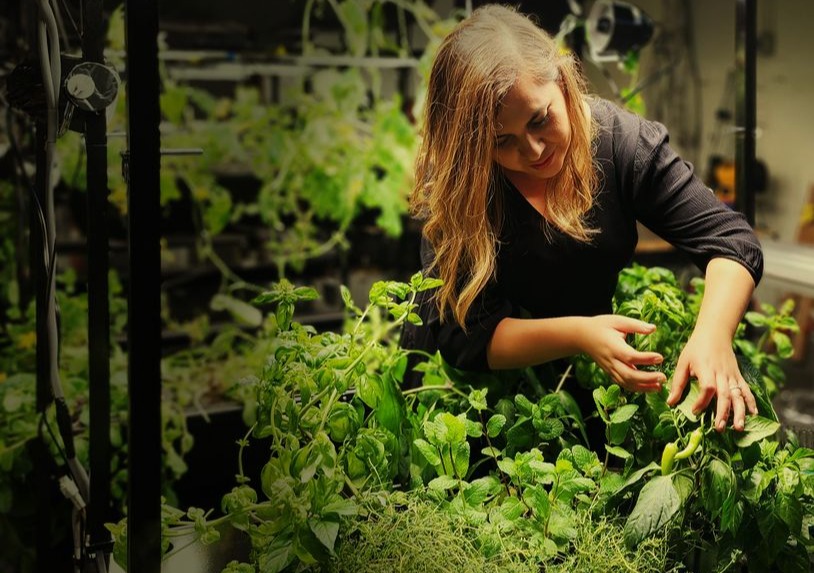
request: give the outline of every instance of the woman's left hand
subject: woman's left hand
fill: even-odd
[[[700,394],[692,407],[694,413],[699,413],[708,407],[713,397],[717,398],[715,429],[720,432],[724,431],[731,412],[733,416],[733,426],[735,430],[742,431],[745,423],[745,413],[757,414],[756,402],[749,386],[741,374],[730,340],[711,340],[695,331],[680,354],[674,374],[667,402],[669,406],[675,406],[679,401],[690,377],[697,378],[700,388]]]

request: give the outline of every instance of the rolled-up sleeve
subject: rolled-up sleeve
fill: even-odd
[[[704,270],[711,259],[721,257],[737,261],[748,270],[756,284],[760,281],[763,271],[763,256],[759,241],[744,215],[725,206],[695,174],[691,164],[682,160],[670,146],[668,133],[665,127],[659,123],[641,119],[633,165],[632,182],[633,202],[637,219],[655,233],[688,255],[700,269]]]

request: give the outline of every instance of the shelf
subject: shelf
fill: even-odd
[[[419,64],[419,59],[406,57],[356,57],[343,55],[283,56],[273,56],[264,61],[243,61],[236,59],[234,53],[211,51],[167,51],[162,58],[167,62],[169,75],[176,80],[221,81],[240,81],[253,77],[302,77],[320,68],[329,67],[349,67],[383,69],[416,69]]]
[[[761,243],[764,256],[764,271],[763,278],[767,281],[778,282],[789,289],[802,295],[814,297],[814,246],[764,239]]]

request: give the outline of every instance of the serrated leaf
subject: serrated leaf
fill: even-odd
[[[456,474],[460,477],[464,477],[469,467],[470,447],[469,442],[464,442],[459,444],[453,445],[453,460]]]
[[[488,497],[501,489],[501,483],[495,476],[487,476],[472,481],[465,486],[464,492],[464,497],[468,504],[475,506],[481,505]]]
[[[483,428],[481,423],[472,420],[466,419],[465,421],[466,435],[470,437],[476,438],[480,438],[483,434]]]
[[[506,417],[501,414],[494,414],[487,422],[486,431],[488,437],[493,438],[497,436],[505,425],[506,423]]]
[[[482,454],[489,457],[496,458],[501,454],[501,450],[495,447],[491,446],[490,447],[486,447],[481,450]]]
[[[438,453],[437,448],[421,438],[413,441],[414,444],[422,455],[431,465],[436,466],[441,465],[441,458]]]
[[[446,491],[455,487],[458,485],[458,480],[450,476],[443,475],[435,478],[428,483],[428,488],[435,491]]]
[[[558,438],[564,431],[564,425],[558,418],[549,418],[541,421],[541,423],[536,425],[535,428],[541,440],[548,441]]]
[[[470,392],[468,397],[468,401],[471,407],[477,411],[482,411],[488,408],[486,399],[487,389],[475,389]]]
[[[610,419],[612,423],[620,424],[625,422],[634,416],[637,411],[639,407],[638,404],[626,404],[621,407],[617,409],[610,414]]]
[[[525,506],[517,497],[509,497],[500,505],[500,512],[503,517],[510,521],[517,519],[525,513]]]

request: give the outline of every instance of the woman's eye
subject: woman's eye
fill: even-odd
[[[512,137],[509,135],[504,135],[504,136],[497,139],[496,143],[498,147],[502,149],[503,148],[508,147],[510,142],[512,141]]]
[[[546,115],[538,120],[535,121],[530,124],[531,127],[538,128],[543,126],[547,124],[549,120],[549,116],[547,113]]]

